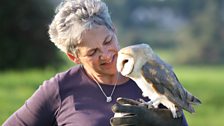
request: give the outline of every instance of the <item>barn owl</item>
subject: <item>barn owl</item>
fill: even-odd
[[[142,91],[142,95],[149,98],[151,100],[146,103],[157,109],[160,103],[167,107],[171,112],[174,118],[180,117],[182,115],[177,111],[183,109],[191,113],[195,112],[192,104],[196,105],[201,104],[200,100],[194,96],[183,87],[179,81],[173,70],[171,66],[163,61],[159,56],[154,53],[151,47],[147,44],[136,44],[138,45],[133,45],[123,48],[118,52],[117,65],[117,69],[122,75],[130,78],[135,81],[138,86]]]

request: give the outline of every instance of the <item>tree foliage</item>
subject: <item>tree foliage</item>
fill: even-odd
[[[109,5],[113,19],[118,27],[119,25],[118,33],[120,39],[123,46],[143,42],[147,42],[155,48],[166,49],[172,49],[174,53],[172,55],[175,61],[173,62],[182,63],[205,64],[217,64],[224,63],[224,25],[224,0],[155,0],[132,0],[131,2],[128,0],[122,0],[122,2],[118,2],[108,0]]]
[[[209,1],[210,0],[202,2],[204,3],[204,7],[199,10],[195,10],[194,14],[193,14],[189,24],[182,28],[175,38],[176,38],[178,46],[177,51],[176,55],[181,62],[188,63],[196,63],[211,64],[224,63],[224,38],[223,34],[224,30],[223,23],[223,17],[222,12],[224,8],[223,7],[223,2],[219,0]]]
[[[21,1],[15,0],[11,0],[9,1],[2,1],[0,5],[0,47],[0,69],[15,68],[43,67],[52,64],[58,63],[59,59],[56,52],[55,48],[49,40],[47,32],[49,23],[53,14],[53,7],[45,0],[25,0]]]
[[[154,48],[174,50],[172,56],[177,63],[212,64],[224,63],[224,0],[143,0],[105,0],[108,6],[114,23],[117,29],[118,37],[122,47],[127,45],[145,42],[150,44]],[[58,50],[49,40],[48,33],[47,35],[48,26],[53,17],[55,6],[49,3],[50,0],[24,0],[22,1],[14,0],[2,1],[0,5],[0,69],[15,68],[43,67],[50,65],[55,65],[61,62],[61,61],[57,54]]]

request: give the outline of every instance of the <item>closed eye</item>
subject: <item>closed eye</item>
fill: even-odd
[[[96,53],[97,49],[93,49],[89,51],[87,55],[90,56],[92,56]]]
[[[106,45],[111,43],[111,39],[110,41],[106,41],[104,44]]]
[[[111,35],[109,36],[107,36],[104,42],[104,45],[110,44],[112,42],[113,36]]]

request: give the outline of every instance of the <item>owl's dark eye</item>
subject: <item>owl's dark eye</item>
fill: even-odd
[[[125,65],[127,62],[128,64],[128,59],[124,59],[126,60],[123,60],[122,64]]]

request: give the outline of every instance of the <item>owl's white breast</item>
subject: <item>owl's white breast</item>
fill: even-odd
[[[148,83],[144,78],[142,75],[136,78],[130,78],[133,79],[135,81],[138,86],[142,91],[143,92],[143,96],[145,96],[146,98],[146,95],[149,99],[153,100],[159,97],[159,96],[155,90],[152,86],[152,83]]]
[[[173,102],[172,104],[172,102],[168,100],[166,96],[158,93],[153,87],[152,84],[153,86],[153,84],[146,81],[143,76],[138,77],[140,78],[132,78],[136,83],[141,90],[142,90],[143,94],[143,96],[148,97],[150,99],[152,100],[150,101],[157,101],[157,102],[154,107],[158,107],[158,104],[161,103],[165,106],[170,109],[175,110],[175,106]]]

